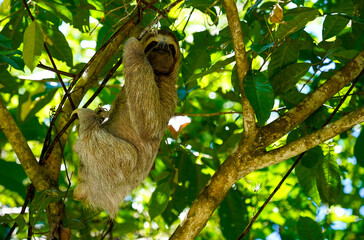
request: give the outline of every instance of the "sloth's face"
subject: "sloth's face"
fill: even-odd
[[[145,43],[144,46],[146,46],[144,51],[146,55],[148,60],[152,67],[156,75],[168,75],[173,71],[175,66],[179,59],[179,50],[178,43],[174,36],[169,34],[161,34],[161,31],[159,31],[159,34],[150,36]]]

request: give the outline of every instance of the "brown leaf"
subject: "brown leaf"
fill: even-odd
[[[276,3],[273,8],[272,13],[271,11],[269,20],[273,23],[282,23],[283,17],[283,10],[279,4],[280,3]]]

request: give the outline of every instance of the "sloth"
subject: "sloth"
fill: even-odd
[[[74,190],[74,199],[81,201],[93,209],[106,210],[113,219],[119,209],[120,204],[128,194],[142,182],[148,175],[151,169],[158,151],[160,143],[169,120],[173,116],[177,101],[176,84],[180,55],[178,41],[171,31],[165,30],[160,30],[156,32],[151,32],[139,41],[133,37],[129,38],[124,45],[123,58],[125,84],[112,104],[108,117],[105,121],[94,111],[86,108],[77,109],[71,114],[77,114],[79,121],[78,138],[73,148],[78,155],[80,160],[78,172],[79,183]]]

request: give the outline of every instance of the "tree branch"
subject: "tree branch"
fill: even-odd
[[[304,152],[337,135],[350,129],[354,126],[364,121],[364,106],[357,110],[350,113],[339,119],[312,133],[302,137],[284,146],[274,150],[270,151],[259,157],[254,160],[259,167],[257,170],[269,166],[273,165],[280,162],[298,155]]]
[[[244,41],[238,14],[236,4],[234,0],[223,0],[224,6],[226,12],[226,16],[228,21],[234,47],[237,69],[239,80],[240,89],[242,101],[242,105],[244,120],[244,133],[247,138],[256,134],[257,133],[257,129],[254,110],[245,95],[243,85],[243,81],[249,69],[249,64],[248,64]]]
[[[328,100],[359,75],[364,68],[364,51],[361,51],[358,55],[337,72],[321,86],[293,108],[286,113],[284,115],[273,122],[262,128],[261,134],[262,145],[266,146],[278,140],[307,118]]]
[[[7,138],[9,142],[14,150],[22,166],[28,177],[34,185],[38,191],[46,189],[49,185],[48,176],[42,170],[30,148],[24,136],[10,113],[1,99],[0,100],[0,125],[1,129]]]
[[[228,111],[230,112],[223,112],[207,113],[175,113],[175,116],[180,116],[197,117],[208,117],[224,115],[229,114],[242,114],[242,112],[232,111]]]
[[[256,141],[255,138],[243,138],[239,144],[218,169],[191,206],[186,218],[175,231],[170,239],[184,239],[182,240],[194,239],[206,224],[210,217],[229,191],[232,185],[239,179],[254,171],[277,163],[301,153],[338,134],[349,129],[356,124],[363,121],[364,111],[363,107],[352,113],[316,132],[296,141],[303,141],[301,142],[294,142],[284,147],[280,150],[276,150],[266,153],[263,149],[273,141],[280,137],[280,131],[284,131],[291,130],[311,114],[326,101],[352,80],[359,75],[364,66],[364,50],[328,80],[319,89],[314,92],[283,116],[265,128],[260,141]],[[298,144],[304,144],[299,151],[295,150]],[[269,134],[275,134],[271,137]],[[300,111],[304,112],[302,115]]]
[[[212,177],[198,196],[191,206],[186,217],[183,221],[178,227],[173,234],[170,239],[173,240],[193,240],[205,226],[208,220],[214,211],[219,205],[229,191],[231,187],[238,179],[238,173],[236,169],[232,164],[238,159],[242,157],[241,152],[236,149],[229,156]]]

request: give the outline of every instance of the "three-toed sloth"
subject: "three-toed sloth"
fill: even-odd
[[[171,31],[160,30],[156,32],[148,33],[140,42],[134,37],[129,38],[124,45],[123,58],[125,84],[113,103],[107,121],[101,121],[99,116],[92,110],[84,108],[75,110],[74,114],[78,114],[79,122],[79,137],[73,148],[78,154],[80,161],[78,175],[79,182],[74,191],[74,199],[83,201],[90,207],[108,211],[111,217],[115,216],[123,199],[146,178],[150,171],[156,157],[162,137],[169,120],[174,114],[177,99],[176,86],[180,55],[178,41]]]

